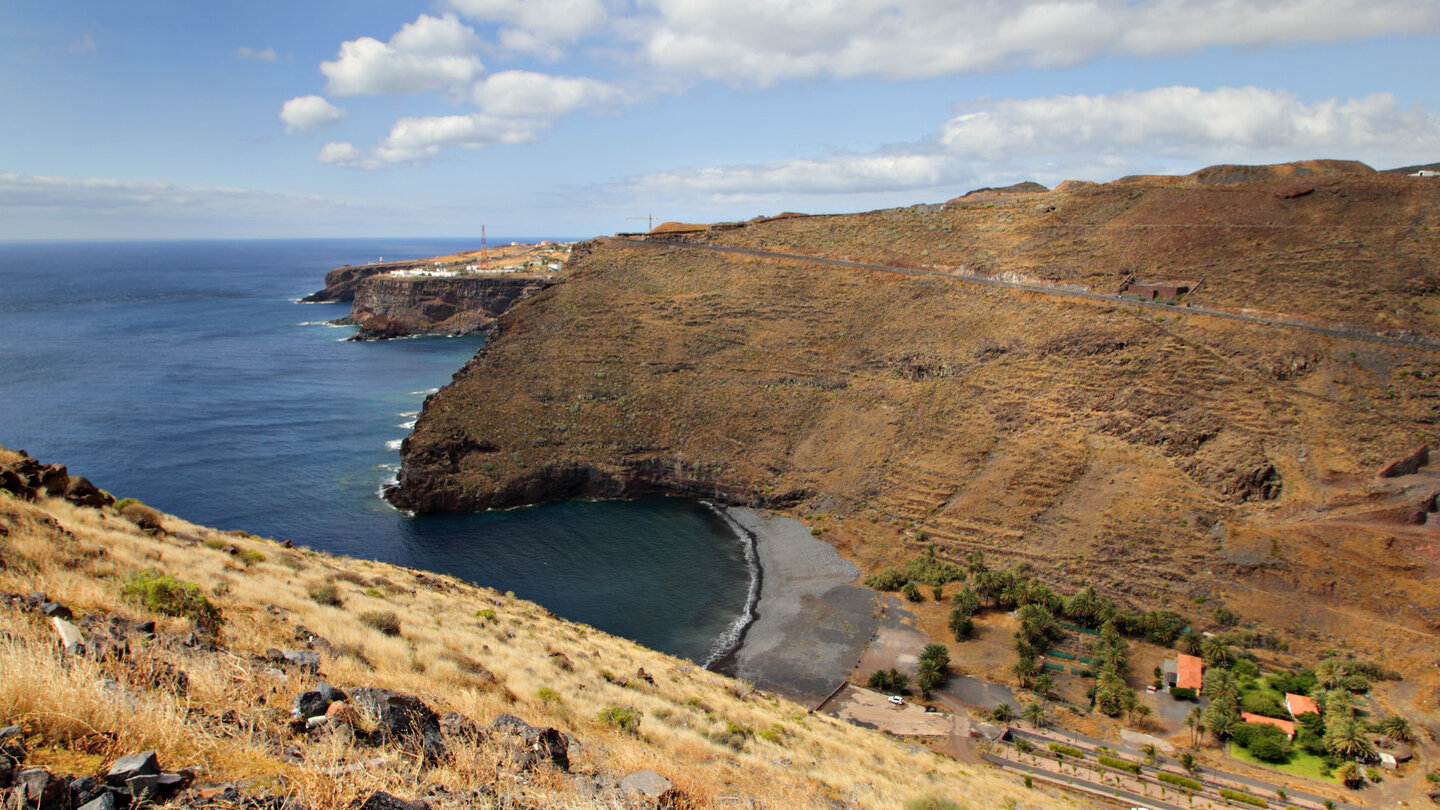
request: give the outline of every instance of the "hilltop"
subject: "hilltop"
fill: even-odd
[[[237,532],[220,532],[113,497],[67,471],[0,448],[0,710],[0,775],[0,788],[10,783],[12,769],[27,768],[19,786],[56,807],[102,795],[107,773],[135,774],[140,781],[110,781],[118,796],[174,796],[171,806],[365,808],[488,807],[895,807],[922,795],[970,797],[989,805],[1042,809],[1074,805],[988,768],[960,765],[923,747],[849,725],[685,662],[554,616],[538,605],[445,576],[325,554]],[[144,761],[122,758],[150,750],[167,776],[146,776]]]
[[[1337,648],[1384,655],[1430,690],[1440,684],[1430,663],[1440,619],[1434,467],[1378,480],[1378,469],[1437,438],[1440,317],[1440,185],[1343,161],[1309,161],[1273,167],[1213,167],[1190,175],[993,190],[975,198],[850,215],[766,218],[708,228],[667,228],[642,239],[602,239],[576,247],[564,281],[510,310],[485,348],[426,407],[405,447],[396,503],[422,511],[484,509],[558,498],[668,492],[789,510],[869,572],[928,548],[953,561],[980,550],[997,564],[1026,563],[1042,580],[1071,590],[1092,583],[1127,607],[1175,609],[1201,623],[1221,605],[1301,649]],[[1140,281],[1188,287],[1178,299],[1121,294]]]

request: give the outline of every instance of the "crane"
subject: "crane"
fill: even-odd
[[[647,220],[647,231],[654,229],[653,221],[655,217],[651,214],[644,217],[627,217],[626,220]]]

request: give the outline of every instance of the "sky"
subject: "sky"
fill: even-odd
[[[828,214],[943,201],[975,188],[1032,180],[1052,186],[1067,178],[1105,181],[1140,173],[1184,174],[1215,163],[1267,163],[1316,158],[1356,159],[1380,169],[1440,161],[1440,7],[1438,0],[462,0],[186,0],[5,0],[0,3],[0,239],[377,237],[490,235],[574,237],[643,229],[649,219],[708,222],[793,211]]]

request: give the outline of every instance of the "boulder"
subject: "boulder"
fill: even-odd
[[[67,620],[73,618],[73,613],[69,608],[62,604],[51,601],[47,601],[41,605],[40,610],[46,617],[63,619]]]
[[[284,661],[288,664],[310,672],[318,672],[321,661],[319,653],[309,650],[284,650],[280,653]]]
[[[161,795],[161,776],[158,772],[154,774],[138,774],[126,780],[126,788],[131,797],[133,802],[144,802],[157,800]]]
[[[1377,478],[1387,478],[1404,476],[1416,473],[1419,469],[1428,465],[1430,449],[1429,444],[1421,446],[1410,453],[1391,462],[1376,473]]]
[[[124,787],[129,780],[137,776],[150,775],[158,776],[161,772],[155,750],[127,755],[116,760],[106,777],[106,784],[115,787]]]
[[[114,793],[107,791],[101,793],[95,798],[80,806],[79,810],[117,810],[117,804]]]
[[[347,726],[354,728],[361,723],[361,718],[359,713],[353,706],[345,702],[337,701],[331,703],[326,710],[325,716],[331,727]]]
[[[383,791],[375,791],[361,799],[357,799],[351,806],[357,810],[428,810],[428,805],[423,802],[410,802]]]
[[[451,711],[442,716],[439,722],[442,731],[448,738],[474,744],[484,739],[486,733],[475,721],[457,712]]]
[[[508,714],[501,714],[489,725],[489,732],[503,742],[508,743],[512,764],[521,770],[527,770],[542,762],[548,762],[567,772],[569,768],[569,742],[565,735],[553,728],[532,726],[519,718]]]
[[[77,653],[84,649],[85,643],[85,637],[77,626],[61,617],[51,618],[52,627],[60,638],[61,644],[65,651],[71,653]]]
[[[69,792],[64,780],[53,775],[45,768],[34,768],[21,771],[12,778],[17,792],[25,801],[25,807],[40,810],[60,810],[69,806]]]
[[[408,746],[418,745],[426,762],[434,762],[442,759],[448,754],[437,714],[417,697],[379,688],[357,687],[346,690],[353,704],[362,711],[376,718],[385,737],[400,740]]]
[[[65,489],[63,497],[67,501],[78,506],[91,507],[97,508],[111,505],[115,502],[114,498],[91,483],[88,479],[78,476],[71,476]]]
[[[646,769],[629,774],[620,780],[619,788],[623,796],[628,797],[637,796],[643,796],[653,799],[659,799],[672,789],[673,785],[669,780],[652,770]]]
[[[306,719],[324,716],[332,702],[317,690],[303,692],[294,698],[293,714],[300,719]]]

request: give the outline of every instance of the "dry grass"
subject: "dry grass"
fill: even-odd
[[[31,506],[0,495],[0,592],[45,592],[77,613],[156,620],[160,638],[121,663],[60,656],[41,617],[7,609],[0,615],[0,723],[26,723],[37,761],[73,771],[101,772],[116,755],[154,747],[167,768],[197,765],[208,783],[259,779],[255,788],[293,795],[316,807],[339,807],[372,787],[412,797],[434,783],[453,790],[482,789],[544,807],[596,806],[612,801],[578,790],[571,776],[547,771],[520,777],[495,767],[496,752],[461,751],[453,763],[421,772],[401,751],[380,749],[387,766],[333,775],[329,770],[377,756],[377,749],[352,749],[333,741],[288,737],[289,702],[315,678],[294,673],[277,679],[257,657],[268,647],[292,648],[297,624],[326,639],[342,652],[322,662],[323,678],[337,685],[374,685],[419,695],[439,712],[458,711],[484,724],[503,711],[574,734],[583,744],[572,751],[572,771],[604,781],[644,767],[664,773],[699,806],[733,806],[733,797],[753,797],[761,807],[826,807],[832,798],[862,807],[895,807],[922,793],[942,793],[988,808],[1012,799],[1032,808],[1061,803],[989,769],[965,768],[910,744],[820,716],[684,662],[555,617],[536,605],[453,580],[377,563],[352,561],[253,538],[236,538],[164,515],[170,536],[149,536],[114,514],[53,501]],[[187,619],[149,613],[122,595],[122,582],[141,568],[178,572],[201,586],[223,613],[219,654],[184,647],[173,639],[192,629]],[[362,623],[358,605],[393,611],[404,631],[393,636]],[[631,708],[642,716],[633,735],[601,721],[601,711],[611,706]],[[308,592],[323,583],[337,588],[346,606],[318,605]],[[223,544],[264,555],[245,566]],[[284,745],[304,745],[304,761],[282,755]],[[189,688],[178,689],[172,671],[185,671]],[[634,676],[642,666],[655,679],[653,686]],[[606,680],[606,670],[630,681],[627,687]],[[383,578],[384,598],[365,596]]]

